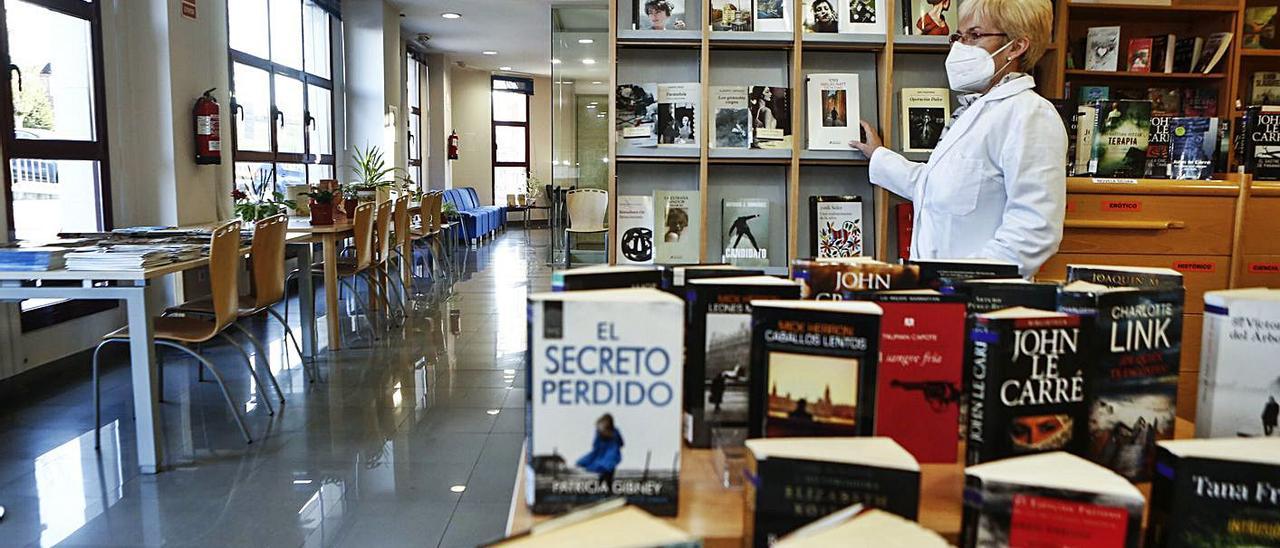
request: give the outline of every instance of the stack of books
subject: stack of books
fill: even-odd
[[[66,254],[72,250],[66,248],[52,247],[19,247],[15,248],[0,249],[0,270],[11,271],[44,271],[60,269],[64,266]]]
[[[197,259],[205,253],[201,245],[116,245],[114,246],[82,251],[74,251],[66,255],[66,269],[74,271],[139,270],[145,270],[174,262]]]

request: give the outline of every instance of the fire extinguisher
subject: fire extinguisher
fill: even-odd
[[[448,143],[447,158],[450,160],[454,160],[458,159],[459,141],[459,137],[454,130],[448,138]]]
[[[200,165],[213,165],[221,163],[219,105],[212,93],[217,88],[211,88],[196,100],[193,111],[195,138],[195,162]]]

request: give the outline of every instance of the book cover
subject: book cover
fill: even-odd
[[[930,289],[873,293],[867,298],[882,307],[879,368],[877,372],[876,422],[875,435],[891,437],[922,463],[955,463],[958,456],[958,430],[964,361],[966,310],[964,299],[957,295],[944,295]]]
[[[843,33],[864,34],[884,34],[888,31],[886,23],[887,17],[885,11],[887,3],[883,0],[841,0],[841,21],[839,31]]]
[[[698,105],[700,101],[700,83],[681,83],[679,84],[658,84],[657,89],[657,122],[656,129],[658,146],[685,147],[698,147],[696,126],[698,118]]]
[[[748,105],[748,88],[744,86],[713,86],[710,91],[714,121],[714,133],[711,144],[712,148],[734,148],[745,149],[749,147],[751,139],[751,117]]]
[[[1280,395],[1280,362],[1276,358],[1280,353],[1280,290],[1256,288],[1206,292],[1195,427],[1197,437],[1269,437],[1280,436],[1277,426]]]
[[[1049,100],[1063,123],[1067,137],[1067,150],[1065,166],[1065,175],[1070,176],[1074,175],[1074,161],[1077,154],[1076,143],[1078,129],[1077,104],[1069,98],[1058,98]]]
[[[1275,28],[1276,24],[1277,6],[1254,6],[1245,8],[1242,45],[1243,49],[1273,49],[1277,47]]]
[[[579,505],[616,496],[625,496],[629,502],[659,515],[673,515],[677,512],[681,448],[680,433],[683,372],[684,304],[680,299],[656,289],[617,289],[533,294],[529,296],[528,405],[527,502],[535,513],[558,513]]]
[[[936,147],[944,127],[950,116],[950,103],[949,90],[942,88],[904,88],[901,92],[902,127],[907,129],[903,152],[930,152]]]
[[[962,280],[955,283],[955,292],[966,296],[968,300],[967,309],[969,314],[984,313],[1014,307],[1021,307],[1049,311],[1056,310],[1059,285],[1053,282],[1035,282],[1019,278],[1007,278],[1003,279],[980,279]]]
[[[654,204],[652,196],[636,195],[619,195],[617,201],[618,242],[617,259],[618,264],[654,264]]]
[[[1055,452],[1007,459],[966,468],[962,525],[959,545],[963,548],[1011,546],[1139,548],[1142,538],[1141,528],[1145,502],[1142,493],[1125,479],[1080,457],[1062,452]]]
[[[793,0],[755,0],[755,23],[757,31],[780,32],[793,32],[793,26],[791,19]]]
[[[1153,116],[1177,116],[1181,114],[1182,110],[1181,100],[1182,102],[1181,90],[1177,88],[1149,88],[1147,91],[1147,98],[1152,104],[1152,112]]]
[[[635,22],[637,29],[658,31],[673,30],[687,30],[685,7],[686,0],[634,0],[635,12]]]
[[[1089,409],[1092,381],[1087,354],[1087,339],[1082,341],[1082,317],[1019,307],[976,315],[970,338],[970,352],[966,386],[969,404],[966,466],[1023,454],[1064,451],[1079,455],[1087,454]]]
[[[1165,289],[1110,288],[1086,282],[1074,282],[1061,289],[1059,311],[1091,317],[1094,358],[1095,378],[1089,421],[1089,459],[1135,482],[1151,481],[1155,462],[1155,442],[1173,438],[1181,351],[1184,292],[1183,288]]]
[[[1152,115],[1150,122],[1150,136],[1148,141],[1143,177],[1154,179],[1164,179],[1169,178],[1170,142],[1170,124],[1175,116],[1161,115]]]
[[[770,201],[757,199],[722,199],[721,232],[723,236],[722,261],[738,266],[753,267],[761,267],[770,265],[769,246]]]
[[[1082,104],[1078,106],[1077,113],[1076,155],[1073,164],[1074,175],[1080,176],[1090,174],[1093,155],[1093,137],[1096,124],[1098,109],[1097,103],[1091,104]]]
[[[860,196],[809,196],[810,222],[810,255],[816,258],[841,258],[863,256],[863,204]]]
[[[686,295],[686,284],[691,281],[700,279],[765,275],[762,269],[748,269],[721,263],[713,264],[696,264],[689,266],[675,266],[665,269],[662,288],[670,293],[684,299]]]
[[[1246,108],[1242,120],[1243,127],[1239,134],[1245,136],[1239,141],[1244,153],[1237,156],[1243,158],[1246,171],[1253,174],[1255,180],[1280,180],[1280,107],[1255,105]]]
[[[1151,504],[1146,541],[1146,546],[1274,546],[1280,543],[1280,487],[1275,480],[1280,474],[1280,439],[1224,438],[1165,441],[1159,443],[1157,474],[1151,489]]]
[[[859,82],[859,75],[855,73],[815,73],[808,75],[806,82],[807,96],[807,149],[812,150],[829,150],[846,151],[850,150],[849,141],[860,141]]]
[[[1084,281],[1110,287],[1128,287],[1162,289],[1175,289],[1182,288],[1184,284],[1182,274],[1176,270],[1168,268],[1083,264],[1067,264],[1066,282]]]
[[[1189,117],[1178,117],[1171,120],[1168,173],[1170,179],[1195,180],[1207,180],[1213,177],[1219,132],[1217,118]]]
[[[1184,38],[1179,38],[1175,41],[1173,73],[1187,73],[1192,72],[1195,62],[1199,59],[1204,42],[1203,37],[1188,37]]]
[[[661,288],[664,270],[660,267],[637,265],[594,265],[585,267],[554,271],[552,275],[552,291],[572,291],[602,289],[637,288]]]
[[[745,484],[744,544],[757,548],[773,546],[780,537],[853,504],[860,504],[912,520],[918,516],[920,489],[919,466],[909,454],[890,439],[882,437],[857,438],[800,438],[754,439],[747,441],[747,472],[749,481]],[[840,544],[849,544],[847,538]]]
[[[1157,35],[1152,37],[1151,72],[1168,73],[1172,72],[1173,62],[1174,46],[1176,43],[1176,35],[1170,34]]]
[[[775,544],[776,548],[824,548],[840,545],[856,538],[870,546],[897,546],[917,548],[948,548],[952,546],[941,535],[915,522],[887,512],[856,504],[796,530],[781,539]]]
[[[913,259],[907,263],[919,267],[919,282],[922,287],[936,290],[946,294],[955,293],[957,284],[966,280],[1020,278],[1019,265],[1003,261],[973,258],[975,259]]]
[[[752,305],[751,383],[748,437],[847,436],[870,436],[874,427],[875,392],[881,307],[866,302],[755,301]]]
[[[1096,177],[1141,177],[1145,170],[1146,162],[1146,151],[1150,135],[1151,105],[1149,101],[1120,100],[1099,103],[1093,138],[1093,150],[1089,171]]]
[[[792,136],[789,95],[790,89],[785,87],[751,86],[749,94],[749,107],[752,125],[752,148],[767,149],[790,149]]]
[[[1143,38],[1132,38],[1129,40],[1127,53],[1128,61],[1127,65],[1130,72],[1152,72],[1153,38],[1149,37]]]
[[[1253,74],[1250,97],[1250,104],[1255,105],[1280,105],[1280,72],[1266,71],[1258,71]]]
[[[1216,117],[1218,113],[1217,91],[1211,88],[1183,88],[1182,111],[1182,116]]]
[[[866,292],[900,289],[919,289],[919,267],[912,265],[890,264],[867,258],[847,259],[799,259],[792,261],[791,277],[803,284],[802,298],[812,300],[854,300]]]
[[[894,206],[896,226],[895,234],[897,238],[897,255],[900,260],[905,260],[909,258],[912,242],[914,223],[914,208],[912,203],[901,203]]]
[[[625,143],[631,146],[646,147],[658,146],[656,128],[658,115],[657,92],[657,84],[647,83],[645,84],[622,84],[617,86],[615,104],[615,123],[619,143]]]
[[[700,192],[694,191],[654,191],[655,217],[655,231],[661,231],[661,238],[655,241],[655,262],[659,264],[688,264],[697,263],[700,259],[700,231],[701,215]]]
[[[1230,48],[1233,33],[1229,32],[1217,32],[1210,34],[1205,41],[1200,55],[1197,59],[1195,66],[1194,71],[1199,73],[1208,74],[1218,68],[1220,62]]]
[[[751,0],[710,0],[710,25],[712,31],[736,31],[749,32],[753,30],[754,12]]]
[[[686,340],[685,417],[685,439],[692,447],[707,448],[712,446],[713,431],[741,430],[741,436],[721,436],[738,440],[746,435],[750,384],[751,304],[752,300],[799,299],[800,286],[793,281],[767,276],[693,279],[687,283],[685,293],[688,306],[688,327]]]
[[[949,36],[953,31],[947,20],[948,16],[952,15],[952,0],[910,0],[902,5],[903,22],[903,35]],[[910,5],[910,10],[905,9]]]
[[[1116,71],[1118,67],[1118,50],[1120,38],[1120,26],[1107,26],[1105,27],[1090,27],[1087,32],[1085,69],[1091,71]]]
[[[802,29],[804,33],[839,33],[839,15],[838,0],[802,0],[803,22]]]

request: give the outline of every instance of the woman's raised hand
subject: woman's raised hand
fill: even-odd
[[[883,146],[883,143],[877,131],[865,120],[861,120],[860,123],[866,138],[865,142],[856,141],[849,141],[849,146],[863,153],[869,160],[875,150]]]

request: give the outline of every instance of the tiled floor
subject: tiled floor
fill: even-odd
[[[137,474],[128,380],[122,351],[109,354],[113,366],[104,377],[104,431],[102,452],[93,450],[93,413],[87,363],[82,381],[48,388],[28,400],[0,408],[0,504],[8,508],[0,526],[0,546],[106,546],[167,544],[189,546],[467,546],[501,537],[507,519],[523,435],[523,362],[526,336],[525,295],[549,288],[549,271],[544,265],[546,232],[512,229],[494,242],[466,253],[465,272],[448,298],[421,298],[405,325],[362,349],[343,350],[320,361],[324,382],[308,384],[295,353],[286,352],[275,326],[256,324],[270,338],[269,359],[288,401],[270,417],[239,358],[227,348],[208,348],[244,411],[254,443],[245,445],[214,382],[197,383],[194,361],[166,353],[164,419],[167,471],[153,477]]]

